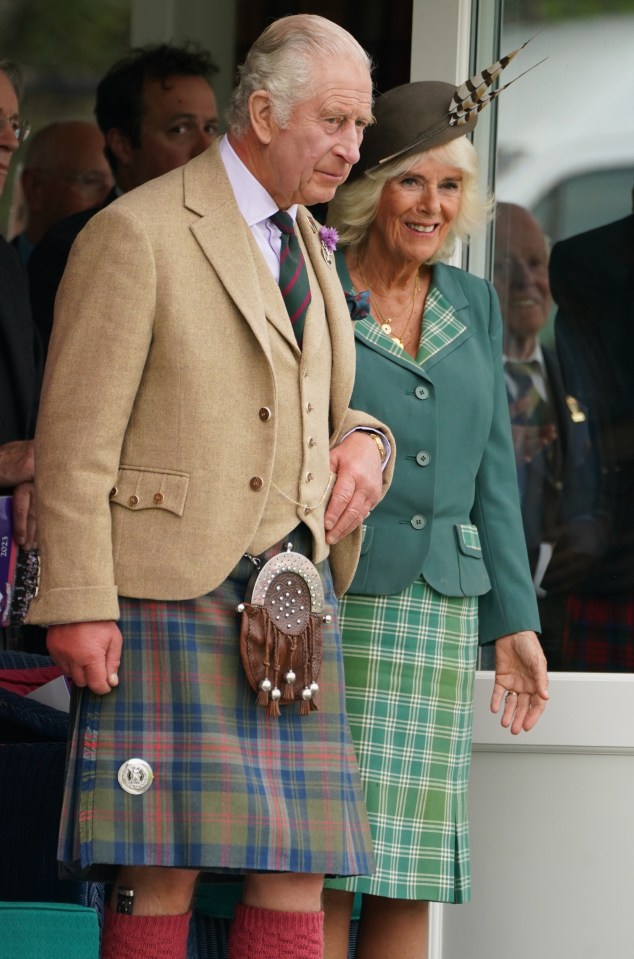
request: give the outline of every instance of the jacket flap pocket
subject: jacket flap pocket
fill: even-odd
[[[459,549],[464,555],[482,558],[482,553],[478,530],[476,526],[471,524],[455,524],[455,528]]]
[[[122,466],[119,471],[117,482],[110,494],[111,501],[131,510],[151,509],[162,509],[179,516],[183,515],[189,483],[189,475],[185,473]]]

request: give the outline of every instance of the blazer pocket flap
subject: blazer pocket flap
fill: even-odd
[[[461,553],[468,556],[472,556],[476,558],[482,558],[482,551],[477,526],[470,524],[455,524],[455,529],[459,548]]]
[[[189,474],[172,471],[162,471],[143,468],[120,467],[117,482],[110,494],[110,501],[131,510],[154,509],[162,509],[179,516],[183,515],[189,484]]]

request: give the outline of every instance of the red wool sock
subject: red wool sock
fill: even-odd
[[[113,912],[107,905],[105,909],[101,954],[102,959],[185,959],[191,912],[179,915],[157,916],[128,915]]]
[[[309,913],[297,913],[269,910],[238,904],[230,931],[229,942],[228,959],[292,959],[323,959],[323,912]]]

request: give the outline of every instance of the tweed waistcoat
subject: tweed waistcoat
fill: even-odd
[[[330,382],[332,355],[325,314],[324,301],[310,261],[306,258],[312,296],[306,319],[302,352],[298,349],[290,322],[282,312],[268,326],[270,347],[274,370],[277,402],[274,410],[261,410],[261,417],[275,416],[277,420],[276,435],[284,440],[275,449],[272,474],[263,515],[248,552],[258,554],[280,540],[301,521],[309,527],[313,538],[313,560],[318,563],[327,557],[329,548],[325,540],[324,515],[331,483],[329,456],[329,426]],[[254,253],[259,280],[263,287],[275,286],[275,282],[257,249]]]

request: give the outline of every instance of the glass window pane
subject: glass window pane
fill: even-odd
[[[634,509],[634,217],[631,210],[634,181],[634,114],[626,106],[634,89],[634,0],[577,3],[518,0],[503,4],[500,50],[503,54],[531,39],[514,63],[513,77],[547,57],[498,100],[498,146],[493,280],[500,299],[505,328],[506,376],[527,545],[542,616],[543,638],[551,669],[628,672],[634,668]]]

